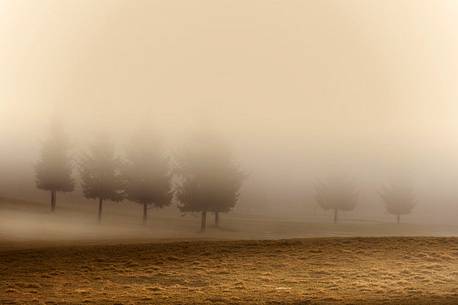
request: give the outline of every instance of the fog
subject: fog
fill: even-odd
[[[399,180],[412,182],[418,204],[407,220],[414,223],[456,223],[458,218],[458,85],[458,4],[454,1],[364,1],[360,0],[338,1],[120,1],[116,0],[84,1],[23,1],[1,0],[0,6],[0,196],[46,202],[50,194],[35,188],[34,166],[52,120],[59,119],[69,137],[75,159],[101,133],[111,135],[121,156],[131,136],[143,126],[154,129],[162,138],[169,154],[173,155],[196,129],[207,128],[218,133],[232,148],[241,168],[248,174],[234,212],[250,215],[296,219],[329,214],[324,211],[317,211],[313,196],[315,183],[335,174],[349,177],[358,190],[359,200],[355,210],[347,213],[349,218],[390,221],[378,193],[383,185]],[[84,203],[78,180],[75,192],[61,196],[60,202]],[[180,214],[173,205],[167,212]]]

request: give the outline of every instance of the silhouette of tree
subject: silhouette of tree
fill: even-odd
[[[36,186],[40,189],[50,191],[51,195],[51,211],[54,213],[57,199],[56,194],[58,192],[72,192],[74,189],[74,182],[71,176],[72,174],[72,163],[69,154],[69,145],[68,140],[59,123],[55,121],[51,126],[50,135],[43,145],[40,159],[35,166],[36,176]]]
[[[120,159],[115,156],[114,150],[114,146],[111,141],[106,138],[99,137],[95,143],[90,147],[90,151],[82,156],[79,166],[82,186],[84,196],[89,199],[98,199],[99,203],[98,212],[98,222],[101,223],[103,204],[103,200],[109,200],[117,202],[123,200],[124,196],[124,183],[120,171],[121,163]]]
[[[334,210],[334,223],[338,223],[338,211],[346,211],[353,210],[357,204],[358,195],[356,191],[352,185],[348,180],[338,178],[334,178],[324,183],[319,183],[316,187],[316,191],[315,198],[318,204],[325,210]]]
[[[412,189],[409,187],[397,185],[393,186],[388,187],[384,187],[380,193],[381,198],[385,204],[387,212],[391,214],[396,216],[397,222],[399,225],[400,221],[400,216],[410,214],[412,210],[416,204],[415,197]]]
[[[182,212],[201,212],[201,230],[203,233],[206,229],[206,222],[207,212],[215,212],[215,224],[218,225],[220,212],[228,212],[234,207],[238,200],[239,196],[239,190],[242,184],[244,176],[235,162],[233,161],[231,153],[227,146],[214,135],[208,134],[202,134],[192,139],[194,140],[185,153],[178,155],[176,171],[179,177],[176,194],[177,199],[180,203],[179,208]]]
[[[170,205],[173,195],[170,184],[171,176],[169,172],[169,160],[164,154],[158,139],[153,135],[146,135],[138,134],[132,141],[128,149],[126,163],[123,168],[123,172],[126,182],[126,198],[131,201],[136,202],[143,205],[143,224],[147,224],[147,214],[148,206],[154,206],[160,208]]]

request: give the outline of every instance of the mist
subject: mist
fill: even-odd
[[[274,1],[235,2],[231,1],[134,1],[42,1],[35,3],[24,1],[2,1],[0,5],[0,114],[0,136],[2,140],[0,155],[0,193],[3,197],[42,201],[48,201],[48,194],[35,188],[34,166],[53,119],[59,119],[71,142],[71,153],[77,160],[99,133],[113,138],[118,153],[123,157],[129,138],[145,125],[160,134],[169,155],[173,156],[196,129],[205,128],[216,132],[230,145],[241,168],[248,176],[243,185],[235,212],[288,219],[305,219],[315,212],[314,184],[335,175],[343,175],[352,180],[359,193],[358,205],[348,218],[391,221],[378,194],[382,186],[407,178],[413,186],[418,203],[408,220],[414,223],[456,223],[458,212],[456,185],[458,176],[458,130],[456,121],[458,90],[455,84],[458,70],[458,6],[452,1],[389,1],[381,3],[374,1],[289,1],[285,3]],[[77,178],[75,192],[64,195],[62,202],[78,203],[84,202]],[[168,211],[179,214],[173,205]],[[319,209],[318,214],[330,214]]]
[[[458,0],[243,0],[0,0],[0,304],[203,304],[269,304],[288,305],[311,304],[403,304],[430,305],[458,304],[458,70]]]

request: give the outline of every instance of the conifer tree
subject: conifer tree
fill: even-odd
[[[50,134],[44,143],[42,148],[40,160],[37,163],[35,168],[36,174],[36,186],[40,189],[45,190],[50,192],[51,202],[51,211],[54,212],[56,207],[57,198],[56,193],[59,192],[72,192],[74,189],[74,182],[72,178],[72,163],[69,154],[69,145],[68,140],[61,126],[58,122],[53,122],[50,130]]]
[[[95,143],[90,147],[89,152],[83,155],[79,165],[81,180],[81,184],[84,196],[89,199],[98,199],[98,222],[100,223],[102,218],[103,202],[106,200],[117,202],[124,199],[124,181],[120,173],[121,164],[121,160],[115,156],[114,144],[106,138],[99,137]]]
[[[171,176],[169,169],[169,160],[164,154],[160,141],[154,134],[138,134],[133,138],[127,151],[127,156],[126,163],[123,167],[123,173],[126,183],[126,198],[131,201],[141,204],[143,207],[143,224],[147,224],[148,207],[154,207],[161,208],[170,205],[173,195],[170,184]]]
[[[218,225],[219,217],[219,213],[230,211],[237,203],[239,196],[239,191],[243,181],[244,175],[234,161],[230,149],[216,136],[212,134],[201,134],[196,136],[186,150],[177,157],[177,168],[176,170],[179,175],[179,181],[176,194],[177,199],[180,202],[179,209],[184,212],[201,212],[201,231],[206,231],[206,224],[207,212],[214,212],[216,225]]]

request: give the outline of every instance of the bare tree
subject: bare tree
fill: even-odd
[[[74,182],[71,176],[72,174],[72,164],[69,155],[69,147],[68,140],[61,126],[58,122],[53,122],[48,139],[44,143],[41,153],[41,158],[37,163],[35,168],[36,172],[36,186],[40,189],[49,191],[51,196],[51,211],[54,213],[57,199],[56,192],[72,192],[74,189]]]
[[[143,224],[147,224],[147,214],[148,208],[152,206],[160,208],[170,205],[173,195],[170,184],[171,176],[169,169],[169,160],[164,154],[159,139],[152,134],[142,134],[138,133],[133,139],[127,151],[127,158],[126,163],[123,167],[123,172],[126,182],[126,198],[132,201],[143,205]]]
[[[97,141],[91,146],[89,152],[83,155],[79,164],[80,174],[82,181],[81,183],[84,196],[89,199],[98,199],[99,204],[98,209],[98,222],[101,222],[103,206],[103,200],[120,201],[124,199],[124,182],[121,175],[120,170],[121,163],[120,159],[115,156],[114,150],[114,146],[111,141],[106,138],[99,137]]]
[[[338,211],[349,211],[354,209],[357,203],[358,195],[355,189],[351,183],[347,180],[339,178],[334,178],[329,180],[325,183],[319,183],[316,187],[315,192],[316,190],[315,198],[317,202],[323,209],[328,210],[334,210],[334,223],[338,223]]]
[[[400,224],[400,216],[410,214],[412,210],[416,204],[415,197],[413,191],[411,187],[396,185],[388,187],[384,187],[380,193],[382,199],[385,204],[387,212],[391,214],[396,216],[397,223]]]
[[[219,213],[229,211],[234,207],[238,200],[239,196],[239,190],[243,181],[244,175],[240,170],[237,164],[233,160],[231,152],[225,144],[215,135],[203,134],[194,138],[192,143],[184,153],[178,155],[176,172],[178,173],[179,179],[176,196],[180,203],[179,208],[182,212],[201,212],[201,230],[203,233],[206,229],[206,224],[207,212],[215,212],[215,224],[219,225]]]

